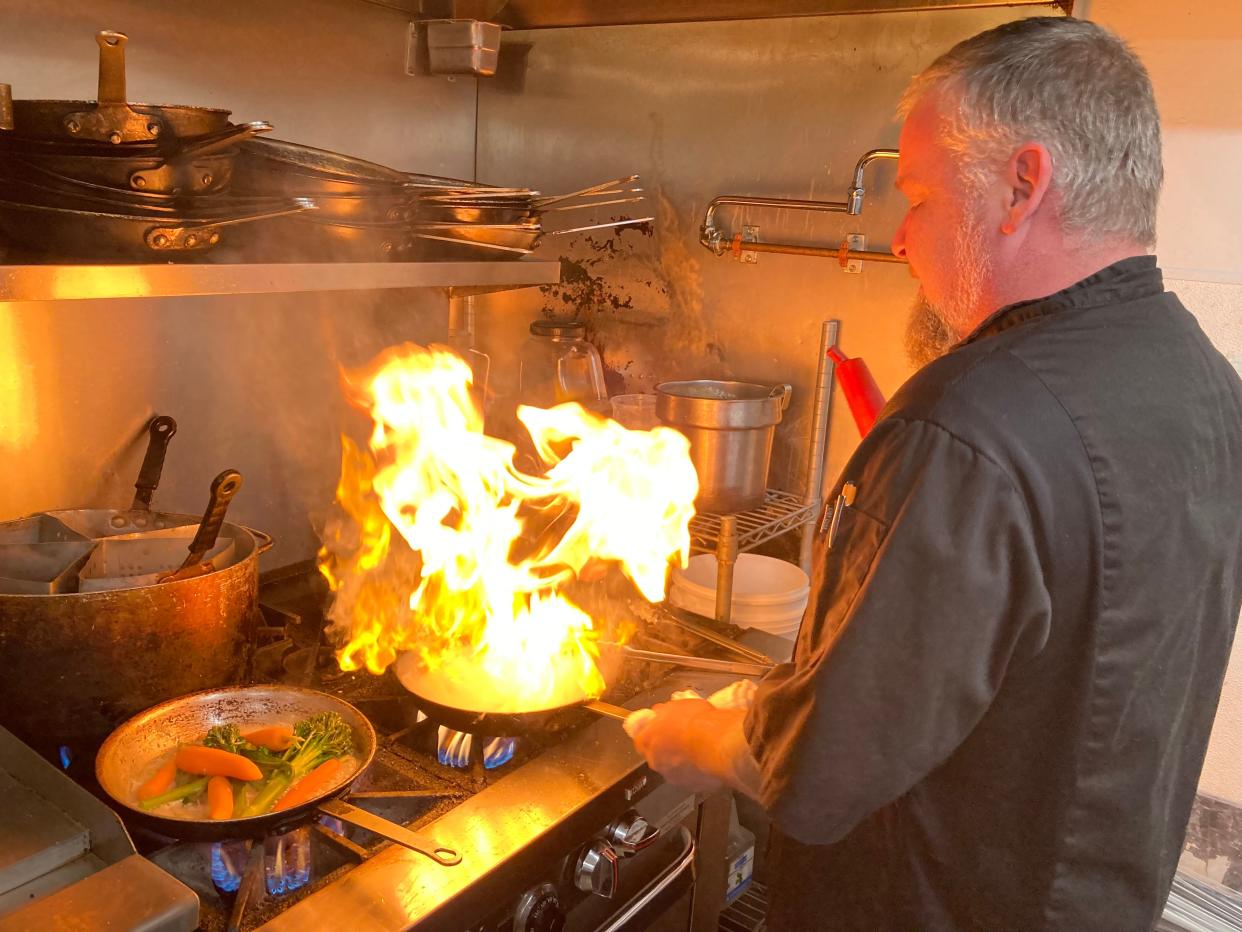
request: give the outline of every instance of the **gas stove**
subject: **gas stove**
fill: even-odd
[[[461,863],[448,867],[363,829],[325,817],[282,837],[215,844],[176,842],[130,826],[139,851],[195,891],[200,899],[200,929],[273,930],[316,928],[474,930],[517,932],[601,929],[689,928],[695,863],[705,856],[695,848],[700,799],[666,784],[646,767],[618,723],[583,710],[561,730],[500,745],[490,740],[501,736],[475,736],[469,745],[423,717],[394,677],[340,671],[322,637],[325,593],[313,568],[304,565],[264,575],[260,590],[265,619],[253,679],[309,686],[337,695],[361,709],[375,725],[381,744],[371,769],[353,787],[347,801],[461,853]],[[688,685],[710,693],[730,679],[717,674],[686,673],[640,664],[635,678],[614,686],[605,698],[633,709],[649,705]],[[711,869],[723,864],[723,852],[711,852]]]

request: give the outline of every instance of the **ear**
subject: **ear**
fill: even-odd
[[[1007,198],[1000,231],[1005,234],[1013,234],[1030,221],[1040,207],[1050,186],[1052,171],[1051,155],[1041,143],[1029,142],[1018,147],[1011,156],[1006,166],[1005,178]]]

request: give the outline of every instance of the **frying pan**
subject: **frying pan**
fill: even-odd
[[[211,194],[226,190],[229,184],[237,143],[272,129],[271,123],[252,121],[199,137],[189,137],[173,141],[171,145],[127,144],[105,149],[93,144],[24,138],[0,140],[0,149],[6,156],[5,174],[67,191],[72,194],[121,196],[153,204],[172,201],[177,194]]]
[[[435,722],[459,731],[477,735],[509,737],[535,733],[545,734],[566,727],[580,709],[624,721],[633,711],[609,703],[585,698],[567,704],[541,709],[517,712],[494,712],[465,708],[453,703],[463,692],[459,684],[452,683],[437,670],[424,669],[414,652],[406,652],[399,657],[394,671],[402,684],[414,697],[421,711]],[[743,663],[641,650],[623,645],[601,644],[599,663],[606,682],[612,682],[624,658],[673,665],[710,672],[729,672],[741,675],[763,675],[771,669],[771,664]]]
[[[13,131],[17,133],[92,140],[118,145],[123,143],[161,138],[202,135],[224,129],[228,123],[229,110],[172,105],[130,104],[126,98],[125,47],[129,38],[122,33],[105,30],[95,35],[99,50],[98,101],[44,100],[13,100]]]
[[[115,729],[102,745],[96,757],[96,777],[101,787],[126,816],[166,836],[183,840],[210,841],[263,837],[282,833],[324,814],[349,822],[420,853],[445,867],[461,863],[459,852],[351,805],[342,799],[372,763],[378,745],[375,731],[365,716],[352,704],[316,690],[280,685],[226,687],[199,692],[169,700],[136,715]],[[331,711],[339,713],[353,732],[357,769],[338,778],[327,791],[301,804],[282,811],[225,820],[179,819],[146,812],[136,805],[136,788],[155,762],[181,743],[200,743],[209,729],[217,724],[235,724],[244,731],[276,724],[293,724],[312,715]]]

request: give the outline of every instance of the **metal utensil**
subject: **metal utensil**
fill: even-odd
[[[619,644],[616,648],[627,658],[654,663],[678,666],[699,671],[728,673],[746,676],[764,676],[772,669],[771,665],[673,654],[646,650]]]
[[[176,571],[159,578],[157,582],[168,582],[189,579],[211,572],[212,566],[204,561],[205,555],[216,543],[229,503],[242,485],[242,475],[235,470],[227,468],[213,480],[209,502],[198,531],[191,542],[186,559]]]

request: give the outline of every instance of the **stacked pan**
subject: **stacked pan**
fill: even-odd
[[[292,198],[312,201],[316,209],[312,212],[290,216],[241,234],[242,246],[249,255],[284,261],[382,261],[412,258],[410,225],[416,203],[405,173],[346,155],[279,140],[265,138],[248,140],[242,144],[234,167],[233,193],[256,198]]]
[[[265,122],[230,125],[228,111],[197,107],[131,104],[126,99],[124,50],[128,39],[121,33],[105,31],[96,36],[100,51],[98,101],[12,100],[12,128],[0,131],[0,230],[19,250],[51,255],[61,260],[89,259],[182,260],[198,258],[221,243],[237,226],[310,209],[314,205],[291,197],[241,197],[229,191],[239,142],[273,129]]]
[[[295,215],[239,233],[251,253],[293,261],[488,260],[519,258],[531,252],[544,236],[649,222],[651,218],[625,219],[555,230],[545,229],[545,218],[569,215],[563,212],[640,202],[643,196],[635,175],[562,196],[544,197],[529,189],[492,186],[476,182],[405,172],[338,153],[269,138],[254,138],[242,143],[233,171],[233,192],[255,197],[285,196],[313,200],[315,212]]]
[[[484,259],[518,258],[531,252],[546,237],[614,227],[637,226],[651,222],[651,217],[615,219],[582,225],[560,219],[585,214],[572,212],[641,203],[643,198],[636,174],[563,195],[543,196],[529,189],[450,186],[433,182],[420,185],[414,235],[422,244],[422,250],[441,258]]]

